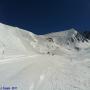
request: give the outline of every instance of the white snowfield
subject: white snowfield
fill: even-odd
[[[0,24],[0,90],[90,90],[90,41],[86,39],[80,34],[75,30],[73,29],[68,30],[60,32],[52,33],[44,35],[38,35],[34,34],[31,32],[20,29],[16,27],[8,26],[9,25]]]

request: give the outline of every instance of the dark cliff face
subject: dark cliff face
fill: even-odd
[[[83,32],[84,33],[77,32],[77,35],[76,33],[74,37],[71,36],[71,38],[69,38],[69,40],[71,43],[78,42],[88,42],[88,37],[87,39],[88,36]],[[90,33],[89,36],[90,38]],[[85,37],[85,35],[86,35],[86,36]]]
[[[85,38],[90,40],[90,31],[86,31],[82,32],[82,34]]]
[[[88,38],[84,35],[86,33],[82,32],[83,33],[78,32],[76,36],[75,36],[78,41],[87,42],[88,42]]]

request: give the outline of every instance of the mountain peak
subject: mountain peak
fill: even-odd
[[[50,37],[59,38],[59,40],[62,39],[62,41],[67,40],[65,41],[71,40],[72,42],[85,41],[86,40],[84,36],[79,32],[73,28],[71,28],[71,29],[63,31],[52,33],[47,34],[46,36]]]
[[[76,29],[72,28],[70,29],[64,31],[66,31],[77,32],[78,32]]]
[[[73,28],[70,29],[65,31],[71,34],[75,34],[80,33],[78,31]]]

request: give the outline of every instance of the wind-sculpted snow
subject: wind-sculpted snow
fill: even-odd
[[[37,35],[25,30],[10,26],[2,24],[0,24],[0,90],[90,90],[90,40],[83,34],[73,29],[68,30],[60,32],[45,34],[47,35]]]

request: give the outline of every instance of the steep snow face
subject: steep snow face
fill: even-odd
[[[35,52],[31,46],[31,44],[29,43],[36,42],[36,40],[34,34],[30,32],[20,29],[19,28],[6,25],[0,23],[0,54],[2,58],[5,57],[10,57],[8,56],[12,57],[10,56],[14,57],[12,56],[17,55],[15,56],[20,55],[31,54],[31,56],[34,52],[35,54]]]

